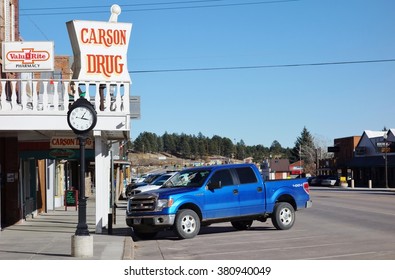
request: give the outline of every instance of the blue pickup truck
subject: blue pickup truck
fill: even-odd
[[[304,179],[287,179],[264,182],[258,168],[253,164],[229,164],[191,168],[181,171],[161,188],[157,190],[138,194],[129,198],[126,213],[126,224],[132,228],[136,236],[143,239],[154,238],[159,231],[170,228],[175,232],[180,239],[194,238],[199,232],[200,227],[214,223],[229,221],[236,230],[247,230],[255,220],[264,222],[270,217],[275,228],[282,230],[290,229],[295,221],[295,210],[311,207],[312,203],[310,199],[308,182]]]

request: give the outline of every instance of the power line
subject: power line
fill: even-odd
[[[213,2],[228,1],[226,0],[197,0],[193,1],[180,1],[164,2],[148,3],[126,4],[122,4],[122,7],[127,7],[146,6],[166,5],[185,4],[192,4],[206,2]],[[54,10],[75,9],[84,9],[99,8],[103,8],[108,9],[109,5],[92,5],[90,6],[79,6],[57,7],[52,7],[30,8],[21,8],[20,11],[45,10]]]
[[[301,1],[301,0],[271,0],[267,1],[259,1],[255,2],[235,3],[221,4],[205,5],[187,6],[171,7],[146,8],[140,9],[122,9],[122,13],[129,12],[137,12],[156,11],[173,10],[188,9],[209,8],[228,7],[254,5],[271,4],[292,2]],[[20,13],[20,16],[51,16],[71,14],[99,14],[108,13],[108,10],[104,11],[76,11],[74,10],[69,12],[33,13]],[[73,9],[82,8],[88,8],[87,6],[85,7],[73,7]],[[187,3],[191,3],[196,2],[194,1],[192,2],[184,2]],[[63,10],[68,8],[60,8]],[[144,5],[143,3],[139,5]],[[57,9],[56,7],[52,9]],[[24,9],[20,9],[21,11]],[[218,0],[216,1],[222,1]]]
[[[50,41],[48,37],[47,36],[36,23],[36,22],[31,19],[32,18],[28,16],[27,18],[28,18],[30,22],[31,20],[31,22],[38,30],[44,38],[48,41]]]
[[[355,64],[378,63],[395,62],[395,58],[393,59],[369,60],[349,61],[327,62],[310,63],[290,64],[261,65],[251,66],[245,66],[223,67],[217,67],[195,68],[169,69],[144,70],[132,70],[128,73],[137,74],[154,73],[177,72],[181,72],[204,71],[210,71],[233,70],[246,70],[251,69],[274,68],[278,68],[301,67],[324,66],[340,65]]]

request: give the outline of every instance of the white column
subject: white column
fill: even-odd
[[[109,204],[110,192],[110,164],[111,162],[109,150],[107,146],[107,142],[101,135],[101,131],[94,131],[95,141],[95,182],[96,204],[96,226],[95,233],[102,233],[103,227],[107,226],[108,222],[108,214],[110,210]]]
[[[47,159],[46,162],[46,166],[47,170],[46,174],[47,186],[46,194],[47,204],[47,210],[54,210],[55,208],[55,191],[56,185],[55,180],[56,168],[56,164],[55,160]]]

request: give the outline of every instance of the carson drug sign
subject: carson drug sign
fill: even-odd
[[[88,21],[74,20],[66,23],[74,55],[73,74],[73,79],[86,80],[91,80],[107,82],[112,81],[130,81],[130,77],[127,65],[127,53],[132,26],[132,23],[105,22],[95,21]]]

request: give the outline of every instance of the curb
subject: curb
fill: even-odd
[[[122,259],[125,260],[133,260],[134,258],[134,246],[133,239],[129,236],[130,237],[125,237],[124,242],[124,249]]]

